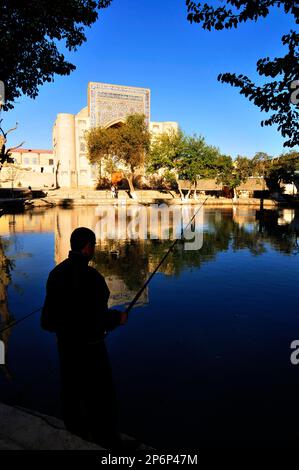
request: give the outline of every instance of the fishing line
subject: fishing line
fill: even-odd
[[[142,293],[149,283],[153,277],[165,260],[171,251],[172,251],[179,239],[178,237],[172,244],[157,266],[153,272],[142,287],[138,292],[130,303],[128,307],[126,308],[125,313],[129,313],[129,312],[133,307],[137,301],[140,297]],[[186,227],[185,227],[181,234],[182,236],[191,223],[196,216],[199,211],[203,206],[207,200],[209,198],[206,198],[204,202],[203,202],[190,220]]]
[[[13,327],[38,312],[43,308],[41,307],[37,309],[28,314],[21,318],[16,320],[11,323],[10,323],[0,330],[0,334],[9,329]]]

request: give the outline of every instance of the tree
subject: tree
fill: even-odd
[[[195,135],[191,136],[186,135],[181,131],[177,132],[173,131],[156,136],[151,148],[147,171],[151,173],[163,169],[165,178],[172,174],[175,179],[182,200],[188,200],[193,188],[194,191],[194,198],[196,194],[197,183],[200,178],[212,178],[217,176],[217,162],[220,155],[219,149],[206,143],[204,137]],[[191,183],[188,192],[184,196],[181,185],[181,180],[187,180]]]
[[[295,151],[290,151],[289,153],[283,154],[278,157],[271,160],[267,171],[267,182],[269,189],[273,192],[281,192],[281,184],[286,184],[293,183],[295,178],[295,172],[299,171],[299,153]]]
[[[269,175],[271,164],[271,157],[267,153],[263,152],[257,152],[253,158],[252,161],[252,171],[254,175],[262,178],[262,194],[260,200],[260,210],[263,210],[264,206],[264,200],[265,182]]]
[[[15,127],[8,130],[9,131],[4,131],[2,127],[3,118],[0,121],[0,171],[1,171],[4,164],[7,163],[13,163],[13,159],[11,157],[11,151],[12,151],[20,147],[25,143],[23,142],[18,145],[18,146],[11,148],[6,148],[8,134],[12,132],[17,129],[17,122]]]
[[[12,163],[8,163],[6,162],[3,166],[2,178],[0,179],[4,182],[10,182],[11,184],[11,190],[12,196],[13,198],[14,184],[15,182],[25,170],[23,168],[16,164]],[[30,169],[25,169],[28,170]]]
[[[96,127],[90,129],[85,135],[85,137],[87,144],[88,155],[89,159],[92,164],[97,164],[99,168],[99,183],[101,186],[102,182],[103,171],[111,175],[111,174],[115,169],[115,162],[113,156],[113,150],[112,145],[116,138],[116,128],[108,128]]]
[[[162,169],[165,176],[173,175],[177,184],[181,199],[184,200],[184,195],[181,188],[180,180],[180,176],[186,175],[185,159],[184,161],[186,146],[186,138],[181,130],[177,131],[174,130],[164,133],[154,137],[148,156],[147,167],[147,173],[154,173]]]
[[[124,172],[125,176],[128,181],[132,197],[136,198],[133,182],[136,170],[143,167],[145,162],[146,156],[150,148],[150,134],[145,121],[145,116],[142,114],[134,114],[127,117],[124,125],[116,129],[117,138],[115,144],[114,152],[118,160],[124,167]]]
[[[108,167],[112,158],[113,163],[122,165],[122,170],[128,182],[132,198],[136,198],[133,181],[136,170],[144,165],[146,155],[149,150],[150,144],[150,134],[145,122],[145,116],[141,114],[128,115],[124,124],[117,127],[112,127],[107,129],[102,127],[93,128],[86,134],[86,138],[89,158],[92,163],[107,161]]]
[[[271,156],[264,152],[257,152],[252,159],[252,170],[254,175],[256,176],[265,178],[268,174],[272,158]]]
[[[299,34],[292,30],[282,37],[282,44],[288,48],[286,55],[272,60],[268,57],[260,59],[257,63],[257,73],[271,80],[260,85],[254,83],[245,75],[237,75],[233,73],[223,73],[218,76],[218,81],[240,88],[240,94],[244,95],[264,112],[274,112],[270,117],[260,122],[262,126],[276,125],[285,139],[284,146],[293,147],[299,144],[299,113],[298,109],[299,97],[298,64],[299,56]],[[211,31],[212,29],[219,30],[236,28],[241,24],[248,21],[256,21],[261,17],[267,17],[272,7],[277,7],[283,9],[284,13],[292,15],[297,25],[299,21],[299,3],[295,0],[278,1],[274,0],[227,0],[225,5],[214,6],[210,3],[198,3],[190,0],[186,0],[188,11],[188,21],[201,24],[204,29]]]
[[[3,110],[13,109],[15,100],[23,94],[35,99],[38,94],[38,87],[44,83],[53,81],[55,75],[68,75],[76,68],[72,63],[68,62],[57,47],[62,40],[69,51],[75,51],[86,39],[84,29],[91,26],[98,19],[98,10],[109,6],[113,0],[54,0],[50,2],[46,0],[28,0],[24,2],[18,2],[11,0],[3,0],[0,4],[0,42],[1,46],[0,63],[0,78],[5,84],[5,94],[6,102]]]
[[[217,162],[217,174],[218,172],[217,180],[227,187],[233,192],[233,197],[235,201],[237,198],[237,193],[236,188],[248,179],[248,177],[252,175],[252,161],[246,157],[239,156],[233,161],[230,156],[220,156]]]
[[[215,178],[217,173],[216,164],[217,166],[217,160],[220,155],[219,149],[213,146],[207,144],[202,136],[192,135],[194,136],[187,136],[185,139],[184,166],[184,175],[192,184],[188,192],[187,197],[188,198],[193,185],[194,190],[194,197],[196,197],[197,181],[202,178]]]

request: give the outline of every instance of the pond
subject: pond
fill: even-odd
[[[299,415],[298,407],[299,366],[292,365],[290,343],[299,338],[299,212],[293,209],[268,210],[263,214],[250,207],[215,208],[206,206],[201,214],[202,247],[186,251],[183,239],[178,242],[140,297],[125,326],[110,333],[106,340],[111,360],[119,402],[121,431],[134,436],[157,449],[189,449],[297,446]],[[42,306],[48,272],[68,255],[70,234],[78,225],[95,229],[99,220],[99,208],[91,207],[72,208],[37,209],[20,214],[3,215],[0,219],[0,241],[1,271],[0,288],[1,326],[19,318]],[[6,365],[0,369],[0,400],[60,417],[59,372],[55,336],[40,329],[40,314],[36,313],[2,334],[6,347]],[[132,300],[173,242],[160,234],[148,239],[130,237],[123,233],[113,238],[102,236],[96,229],[98,237],[93,265],[105,276],[111,292],[110,305],[122,308]],[[134,221],[134,211],[128,219]],[[122,209],[116,209],[117,217]]]

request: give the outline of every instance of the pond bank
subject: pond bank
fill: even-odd
[[[117,199],[111,197],[111,192],[107,190],[51,190],[43,197],[29,199],[25,198],[6,199],[0,198],[0,214],[6,212],[22,210],[24,208],[28,209],[38,207],[53,207],[57,206],[69,208],[75,206],[90,206],[123,204],[136,206],[137,205],[163,204],[172,205],[201,205],[204,201],[206,206],[224,207],[243,206],[260,207],[261,199],[253,198],[239,198],[235,200],[229,198],[210,196],[201,196],[196,199],[190,198],[184,201],[174,192],[164,192],[156,190],[140,190],[136,191],[136,199],[130,198],[128,191],[120,190]],[[265,208],[274,208],[280,206],[288,206],[291,202],[282,200],[278,201],[271,199],[266,199],[262,202]]]
[[[89,190],[56,190],[54,191],[49,191],[46,197],[32,200],[28,205],[33,207],[48,206],[59,206],[70,207],[74,206],[124,204],[131,205],[146,204],[151,204],[186,205],[184,204],[198,205],[202,203],[206,200],[206,205],[229,206],[238,205],[255,206],[260,207],[260,199],[248,198],[240,198],[235,201],[231,199],[221,197],[205,196],[201,196],[197,199],[191,198],[183,202],[180,197],[173,192],[164,192],[156,190],[136,190],[136,199],[130,198],[128,192],[123,190],[119,191],[117,199],[111,197],[111,192],[107,190],[101,190],[97,191]],[[264,199],[264,207],[275,207],[278,203],[271,199]]]
[[[62,421],[56,418],[52,417],[33,411],[0,403],[0,420],[1,424],[0,437],[0,450],[93,450],[102,451],[106,449],[82,439],[72,434],[66,430]],[[151,449],[143,444],[139,448],[139,450]],[[125,435],[121,435],[123,440],[130,440],[131,438]]]

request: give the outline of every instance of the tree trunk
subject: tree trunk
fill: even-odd
[[[185,200],[188,200],[190,196],[191,190],[191,188],[187,193],[185,197]]]
[[[236,202],[238,198],[236,189],[234,186],[233,191],[233,202],[235,203]]]
[[[197,179],[194,184],[195,188],[194,186],[193,198],[196,199],[197,199]]]
[[[180,183],[178,178],[179,177],[175,176],[176,181],[178,186],[178,188],[181,198],[182,201],[184,201],[184,195],[181,189]]]
[[[263,211],[264,209],[264,195],[265,187],[265,183],[264,174],[263,177],[263,182],[262,193],[260,201],[260,211]]]
[[[194,183],[190,182],[190,187],[185,197],[185,200],[188,200],[190,196],[192,190],[193,184]]]
[[[129,185],[130,195],[132,198],[133,199],[138,199],[135,190],[133,183],[133,174],[129,174],[131,175],[126,175],[126,179],[127,179]]]

